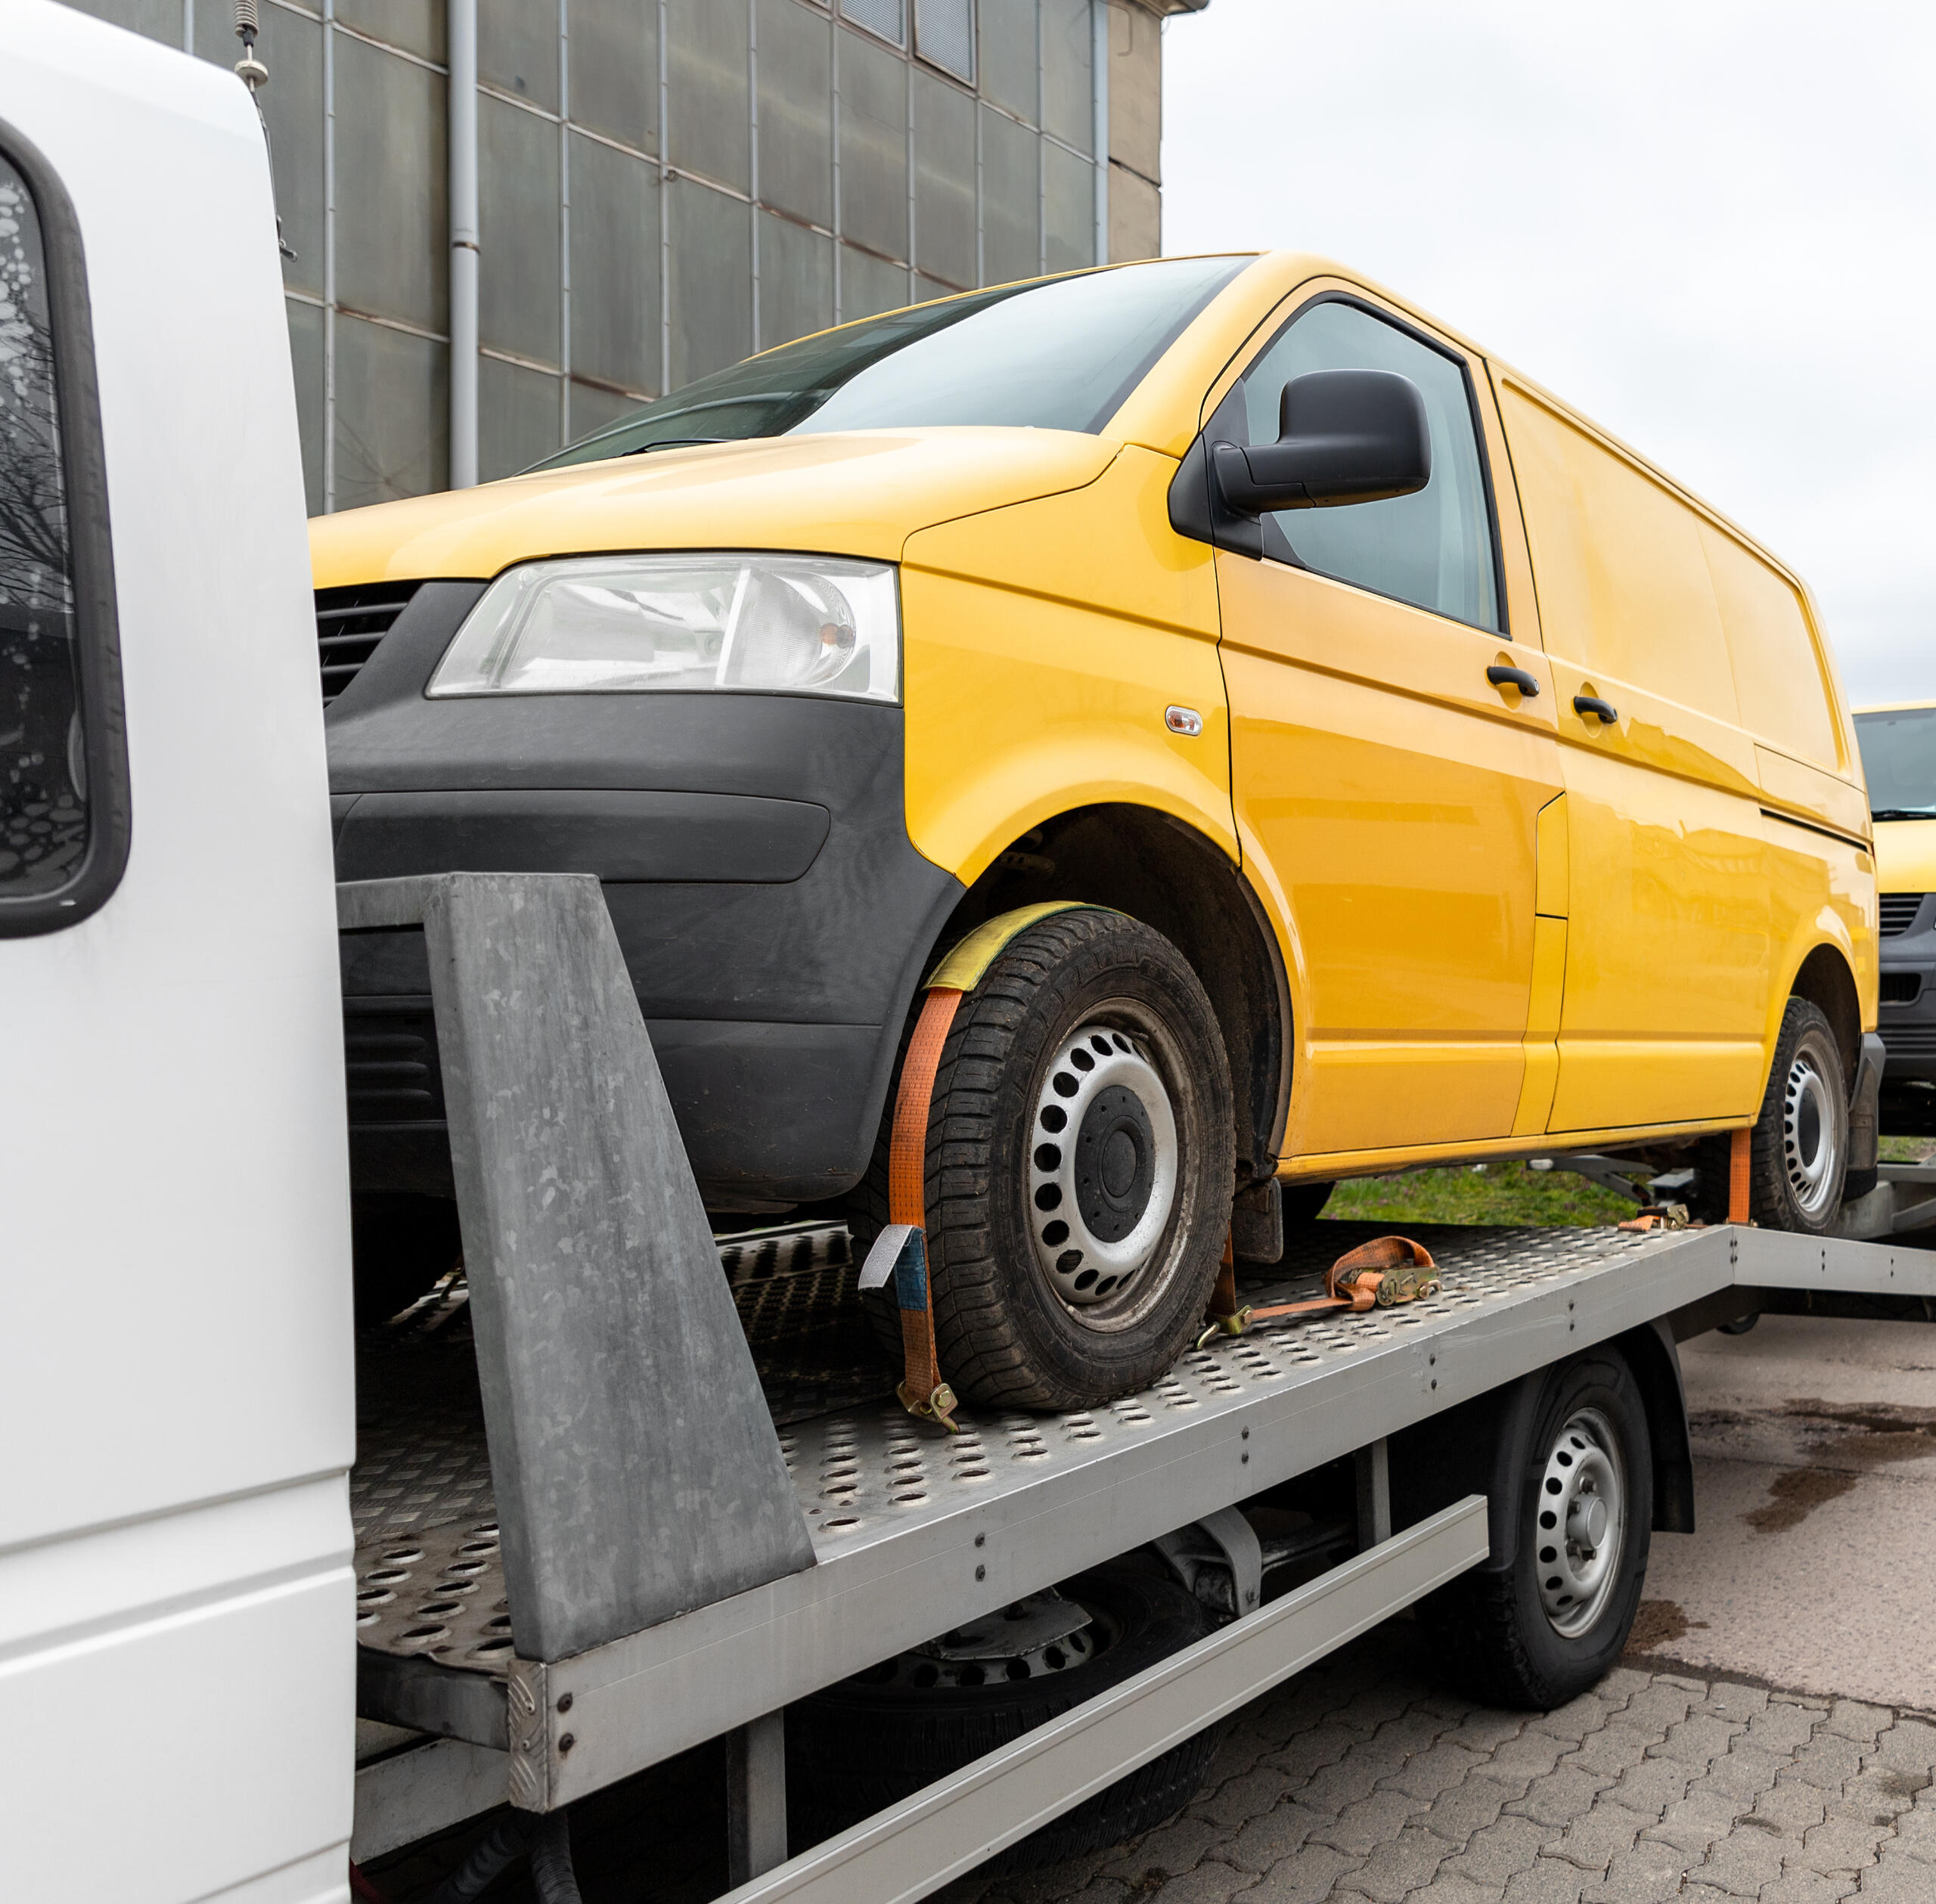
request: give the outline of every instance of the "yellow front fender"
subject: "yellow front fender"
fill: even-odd
[[[1171,460],[1131,445],[1094,483],[1067,494],[969,516],[914,534],[904,547],[901,578],[905,655],[907,824],[921,852],[970,885],[1016,838],[1061,812],[1106,802],[1146,805],[1184,820],[1238,858],[1230,795],[1227,703],[1217,649],[1218,606],[1209,550],[1176,536],[1167,519]],[[1182,735],[1165,724],[1171,707],[1187,708],[1202,721],[1200,733]]]

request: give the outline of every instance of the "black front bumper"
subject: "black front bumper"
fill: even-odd
[[[599,876],[701,1190],[715,1208],[753,1209],[828,1199],[851,1187],[867,1167],[903,1022],[931,946],[962,895],[960,883],[915,851],[904,830],[902,711],[895,707],[786,695],[619,694],[426,699],[423,687],[477,588],[455,584],[420,588],[327,717],[338,877],[353,880],[455,870],[589,871]],[[354,1185],[449,1194],[449,1161],[420,933],[346,936],[343,970]]]
[[[1879,1028],[1888,1057],[1882,1082],[1881,1128],[1886,1133],[1936,1135],[1936,895],[1925,895],[1909,927],[1879,941],[1880,994]]]

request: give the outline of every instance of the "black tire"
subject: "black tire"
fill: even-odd
[[[1761,1226],[1812,1235],[1826,1235],[1834,1230],[1843,1204],[1850,1148],[1850,1087],[1838,1045],[1825,1014],[1810,1001],[1792,997],[1787,1002],[1761,1111],[1751,1131],[1749,1215]],[[1725,1221],[1728,1214],[1731,1137],[1723,1133],[1702,1140],[1697,1150],[1694,1213],[1709,1221]]]
[[[410,1193],[363,1193],[352,1199],[352,1250],[355,1314],[359,1326],[386,1320],[414,1302],[461,1261],[462,1248],[456,1204],[448,1199]]]
[[[1213,1623],[1193,1595],[1174,1580],[1117,1561],[1064,1584],[1061,1593],[1081,1605],[1108,1640],[1084,1664],[1015,1683],[921,1689],[899,1679],[877,1683],[886,1669],[839,1682],[789,1708],[786,1718],[790,1834],[796,1850],[833,1834],[1115,1685],[1205,1636]],[[1179,1812],[1200,1788],[1221,1731],[1213,1726],[1177,1745],[980,1867],[982,1875],[1034,1869],[1097,1850],[1159,1825]]]
[[[1334,1183],[1284,1184],[1282,1194],[1283,1222],[1286,1232],[1313,1223],[1318,1219],[1336,1186]]]
[[[1564,1704],[1596,1683],[1622,1655],[1638,1605],[1647,1565],[1652,1516],[1652,1456],[1645,1406],[1628,1365],[1616,1350],[1602,1347],[1548,1369],[1535,1401],[1517,1503],[1518,1554],[1505,1571],[1467,1573],[1430,1597],[1420,1609],[1437,1653],[1452,1677],[1471,1695],[1492,1706],[1546,1711]],[[1591,1418],[1589,1441],[1604,1437],[1617,1454],[1619,1490],[1619,1552],[1606,1562],[1605,1585],[1591,1607],[1578,1600],[1549,1614],[1542,1583],[1573,1583],[1555,1563],[1571,1564],[1572,1547],[1553,1544],[1562,1529],[1543,1527],[1551,1481],[1562,1477],[1564,1491],[1586,1468],[1581,1456],[1561,1466],[1580,1442],[1568,1427]],[[1556,1621],[1584,1620],[1578,1631],[1563,1631]]]
[[[1235,1163],[1233,1112],[1227,1062],[1213,1009],[1196,976],[1174,945],[1147,926],[1113,912],[1081,910],[1050,916],[1018,935],[959,1008],[935,1081],[926,1160],[927,1232],[941,1371],[962,1399],[985,1406],[1050,1410],[1088,1406],[1144,1388],[1171,1369],[1198,1327],[1214,1284],[1229,1223]],[[1050,1149],[1072,1175],[1081,1170],[1093,1118],[1109,1109],[1099,1096],[1066,1137],[1066,1158],[1036,1121],[1057,1076],[1078,1030],[1102,1046],[1112,1039],[1159,1081],[1174,1135],[1174,1192],[1148,1259],[1112,1296],[1108,1278],[1065,1301],[1053,1279],[1082,1275],[1081,1253],[1032,1180]],[[867,1179],[848,1201],[855,1248],[863,1255],[888,1218],[887,1171],[892,1097]],[[898,1357],[899,1323],[890,1301],[877,1295],[867,1306],[886,1349]],[[1152,1106],[1144,1107],[1141,1132],[1123,1137],[1138,1159],[1131,1188],[1144,1182],[1142,1143],[1153,1143]],[[1074,1192],[1060,1215],[1088,1221],[1087,1189]],[[1103,1074],[1092,1059],[1083,1081]],[[1153,1188],[1145,1211],[1159,1211]]]

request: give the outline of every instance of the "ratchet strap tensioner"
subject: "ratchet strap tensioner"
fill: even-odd
[[[902,1066],[891,1133],[889,1174],[890,1220],[877,1237],[862,1267],[859,1287],[867,1291],[892,1282],[902,1333],[904,1373],[896,1394],[910,1413],[957,1433],[957,1399],[939,1371],[926,1244],[925,1199],[926,1152],[932,1101],[942,1056],[959,1006],[1003,950],[1019,933],[1044,917],[1074,910],[1094,910],[1075,901],[1035,904],[1002,914],[974,929],[945,956],[926,982],[925,997]]]
[[[1437,1265],[1428,1250],[1411,1239],[1389,1234],[1371,1239],[1339,1257],[1326,1273],[1325,1295],[1298,1301],[1258,1307],[1242,1306],[1238,1299],[1233,1248],[1227,1240],[1221,1270],[1199,1347],[1202,1347],[1220,1335],[1242,1336],[1258,1323],[1293,1317],[1343,1313],[1358,1313],[1410,1302],[1438,1292],[1441,1285]]]

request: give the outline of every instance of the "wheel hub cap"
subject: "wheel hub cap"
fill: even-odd
[[[1120,1300],[1150,1263],[1164,1237],[1177,1195],[1178,1140],[1168,1090],[1146,1050],[1123,1030],[1091,1022],[1066,1040],[1046,1069],[1031,1133],[1028,1216],[1037,1258],[1059,1298],[1078,1310]]]
[[[1820,1215],[1833,1189],[1835,1119],[1826,1080],[1806,1054],[1798,1054],[1792,1064],[1785,1087],[1783,1111],[1783,1161],[1796,1202],[1804,1214],[1812,1218]]]
[[[1570,1638],[1584,1633],[1596,1623],[1618,1577],[1625,1535],[1624,1483],[1617,1444],[1609,1424],[1597,1410],[1585,1409],[1572,1416],[1561,1430],[1546,1460],[1535,1514],[1534,1539],[1540,1602],[1555,1631]]]

